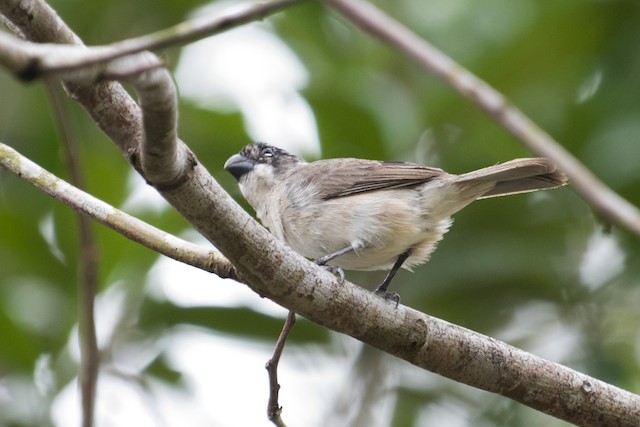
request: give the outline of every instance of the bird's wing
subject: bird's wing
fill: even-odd
[[[305,165],[303,176],[296,177],[313,183],[319,188],[319,196],[325,200],[349,196],[372,191],[414,186],[448,174],[444,170],[403,162],[388,162],[345,158],[343,159],[335,159],[321,160]]]

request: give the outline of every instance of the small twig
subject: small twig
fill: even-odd
[[[602,216],[640,236],[640,210],[612,190],[601,181],[569,152],[507,100],[504,96],[432,45],[371,4],[361,0],[323,0],[336,9],[360,28],[387,44],[395,48],[429,72],[439,77],[470,101],[482,109],[523,144],[535,153],[552,159],[562,171],[568,175],[576,192]]]
[[[77,216],[79,256],[78,289],[78,317],[81,358],[80,382],[82,409],[82,427],[92,427],[94,419],[95,400],[99,368],[99,352],[97,342],[94,309],[98,277],[98,252],[92,227],[91,220],[87,217],[78,213]],[[53,81],[47,81],[47,86],[52,102],[55,116],[61,136],[61,144],[66,167],[69,173],[71,183],[82,189],[85,185],[78,158],[79,152],[77,142],[73,135],[59,87]]]
[[[4,35],[0,34],[0,45],[4,59],[0,54],[0,63],[26,81],[46,75],[60,75],[73,70],[84,69],[86,73],[93,68],[95,74],[101,74],[102,65],[119,58],[149,50],[156,50],[193,41],[223,32],[247,23],[262,19],[304,0],[275,0],[270,2],[259,3],[236,12],[218,16],[209,15],[198,17],[150,34],[105,45],[88,47],[82,46],[56,46],[30,45],[26,43],[17,43]],[[15,25],[11,27],[14,33],[19,30]],[[7,25],[12,25],[11,21],[7,20]],[[3,7],[0,3],[0,13]]]
[[[20,39],[25,40],[27,40],[25,36],[18,26],[11,22],[7,17],[2,14],[0,14],[0,24],[3,26],[10,32]]]
[[[102,58],[96,57],[97,62],[104,62],[122,56],[147,50],[153,51],[176,45],[181,45],[198,40],[205,37],[221,33],[244,24],[263,19],[268,16],[281,11],[305,0],[275,0],[268,2],[258,3],[237,12],[227,13],[223,16],[214,16],[210,14],[192,19],[153,33],[139,37],[125,40],[111,44],[115,50],[114,54],[106,52],[106,56]]]
[[[289,311],[288,315],[277,341],[272,358],[267,362],[266,367],[269,378],[269,387],[270,391],[267,412],[269,420],[279,427],[284,427],[285,425],[281,417],[282,408],[279,404],[278,400],[280,387],[277,376],[277,370],[280,358],[287,338],[296,321],[296,315],[293,311]]]

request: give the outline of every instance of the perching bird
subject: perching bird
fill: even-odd
[[[426,262],[452,223],[451,216],[474,200],[559,187],[567,184],[567,179],[550,160],[543,158],[518,159],[460,175],[450,174],[440,169],[404,162],[392,162],[345,158],[319,160],[310,163],[279,148],[262,143],[246,145],[239,153],[228,159],[224,166],[238,181],[241,192],[270,232],[303,256],[313,259],[320,265],[336,266],[348,270],[390,270],[375,292],[399,302],[398,294],[388,291],[389,284],[400,267],[408,269]]]

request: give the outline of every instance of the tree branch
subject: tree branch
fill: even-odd
[[[94,420],[95,400],[99,369],[99,351],[97,343],[95,320],[95,301],[98,284],[98,250],[90,219],[78,213],[77,218],[79,261],[78,284],[78,324],[81,355],[81,372],[79,376],[82,400],[82,427],[92,427]],[[77,142],[74,137],[71,128],[63,103],[61,89],[52,82],[48,81],[47,86],[52,102],[57,125],[59,129],[66,167],[69,173],[71,183],[82,189],[85,185],[79,162],[79,154]]]
[[[6,145],[0,142],[0,166],[75,210],[117,232],[127,238],[167,257],[215,274],[223,278],[228,278],[240,281],[235,269],[224,256],[217,251],[199,246],[183,240],[156,228],[147,223],[125,213],[63,181]]]
[[[250,234],[256,236],[256,244],[263,250],[262,257],[252,259],[250,254],[240,265],[251,263],[260,265],[255,270],[264,270],[265,280],[252,282],[250,287],[321,325],[351,336],[420,367],[472,386],[503,395],[559,418],[584,426],[635,426],[640,416],[640,397],[555,363],[547,361],[493,339],[400,305],[398,307],[349,282],[339,284],[332,274],[288,250],[263,229],[258,233],[253,227],[261,228],[252,220],[246,223]],[[0,165],[65,203],[134,240],[170,257],[218,274],[219,270],[207,261],[220,261],[220,255],[180,240],[121,212],[59,180],[5,145],[0,144]],[[236,237],[246,244],[246,239],[240,234]]]
[[[507,100],[504,96],[447,56],[435,47],[371,4],[363,0],[322,0],[327,4],[337,10],[360,28],[397,50],[426,70],[442,79],[467,99],[484,111],[528,148],[535,153],[552,159],[562,171],[568,175],[575,190],[595,211],[612,222],[621,225],[640,237],[640,210],[609,188],[569,152]]]
[[[294,326],[296,321],[296,315],[293,311],[289,311],[288,315],[282,329],[277,341],[272,358],[267,362],[266,367],[268,372],[269,384],[269,398],[267,411],[268,419],[272,421],[276,426],[283,427],[286,425],[281,417],[282,408],[279,403],[279,395],[280,385],[278,381],[277,371],[279,363],[285,344],[290,332]]]
[[[244,24],[264,18],[306,0],[276,0],[269,2],[259,3],[235,12],[226,13],[223,17],[208,15],[194,18],[171,27],[149,34],[101,46],[92,46],[90,50],[80,51],[73,49],[67,51],[57,48],[65,54],[48,55],[39,53],[39,49],[46,49],[46,47],[38,46],[31,47],[39,58],[38,61],[31,61],[27,64],[23,64],[20,68],[29,71],[24,71],[19,75],[26,80],[43,77],[43,74],[52,74],[67,73],[72,70],[80,68],[86,70],[90,68],[101,69],[100,65],[107,63],[119,58],[149,50],[157,50],[176,45],[180,45],[229,30]],[[44,40],[34,37],[33,41],[44,41],[76,45],[82,45],[81,41],[73,34],[66,34],[66,37],[57,37]],[[24,10],[31,9],[23,3],[31,3],[38,10],[47,13],[56,14],[52,10],[48,12],[42,2],[37,0],[30,0],[17,4]],[[5,6],[0,5],[0,12],[5,13],[16,0],[5,1]],[[26,52],[25,47],[21,47],[21,51]],[[12,25],[10,20],[6,25]]]

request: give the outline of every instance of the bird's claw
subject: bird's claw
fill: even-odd
[[[339,284],[341,284],[342,285],[345,281],[345,276],[344,272],[339,266],[327,265],[320,265],[329,272],[333,274],[338,278]]]
[[[389,300],[395,302],[395,307],[397,308],[399,304],[400,300],[400,296],[398,293],[379,289],[377,289],[373,292],[377,295],[387,300]]]

